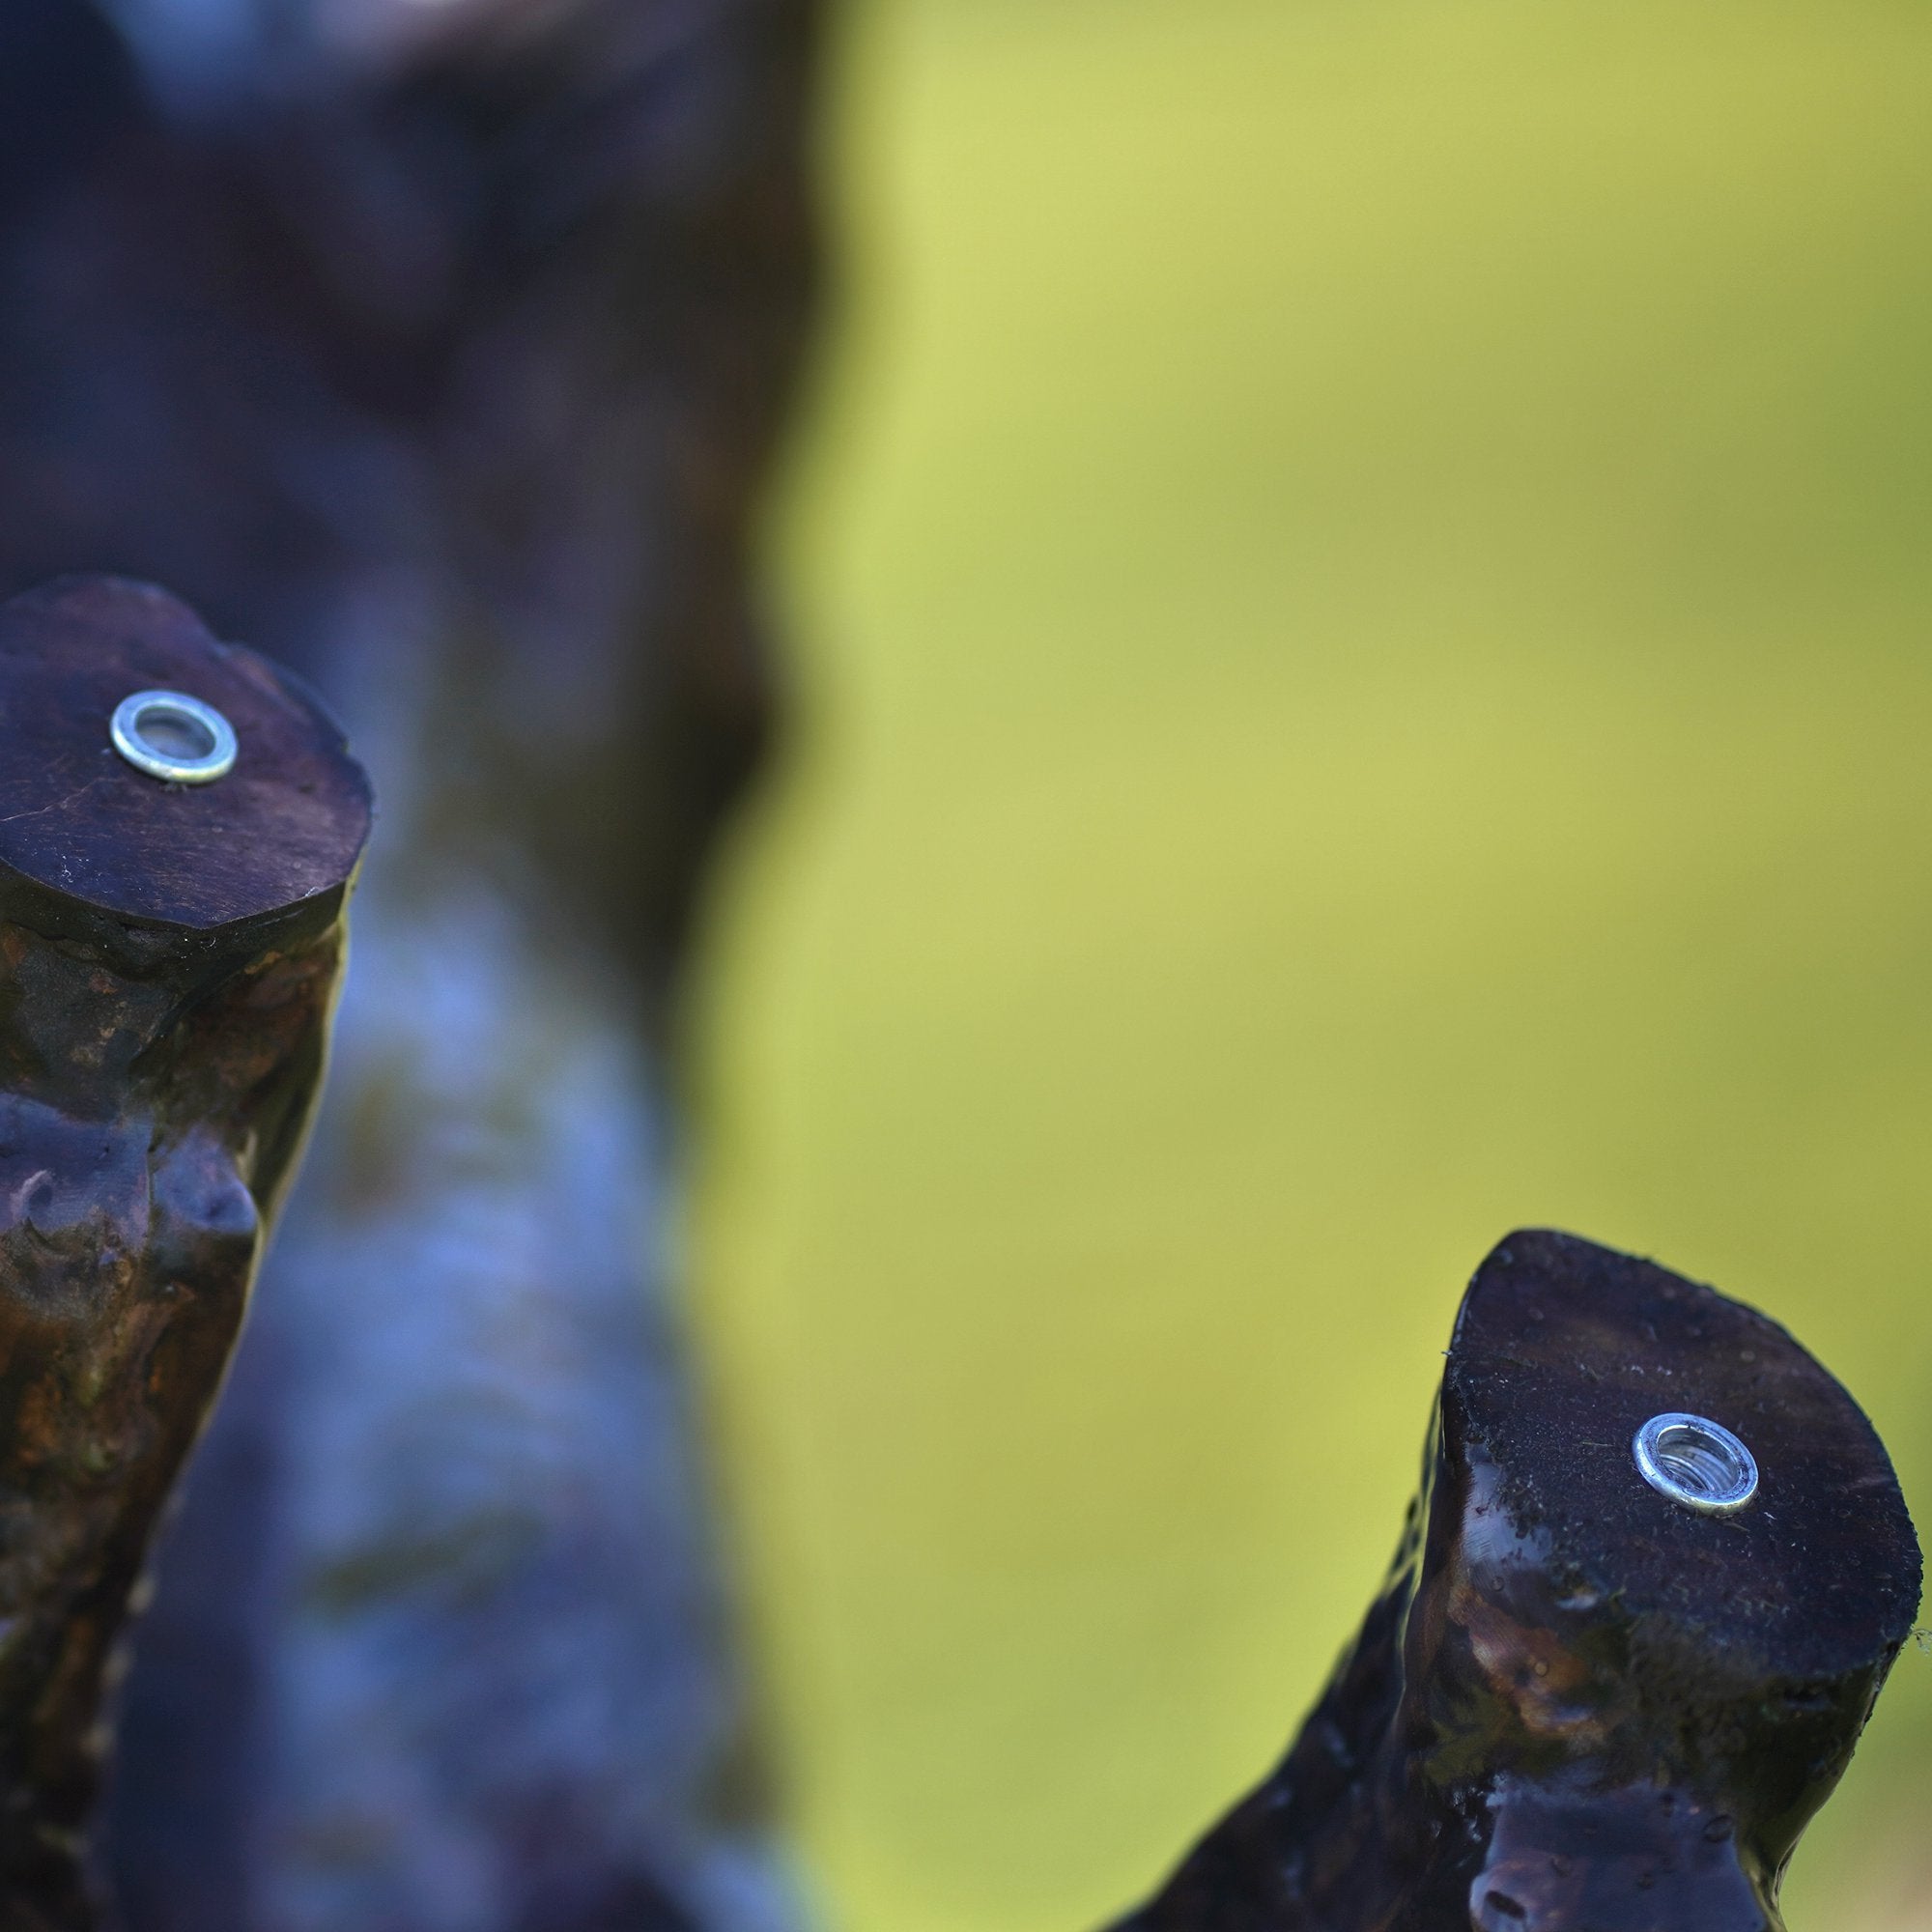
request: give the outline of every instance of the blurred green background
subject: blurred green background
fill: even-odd
[[[1867,1404],[1923,1519],[1932,1518],[1932,13],[1913,5],[1537,0],[861,0],[834,48],[828,159],[843,299],[779,534],[799,709],[789,761],[739,842],[715,916],[697,1025],[705,1121],[692,1234],[696,1291],[770,1697],[811,1874],[838,1932],[1079,1932],[1142,1890],[1280,1750],[1367,1602],[1396,1537],[1452,1312],[1466,1273],[1512,1225],[1556,1223],[1710,1279],[1784,1320]],[[1859,1763],[1800,1858],[1786,1899],[1800,1932],[1932,1925],[1932,1657],[1907,1649]]]

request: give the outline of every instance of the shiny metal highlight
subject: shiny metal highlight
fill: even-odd
[[[1652,1487],[1674,1502],[1701,1513],[1723,1514],[1742,1508],[1758,1490],[1759,1472],[1752,1454],[1736,1435],[1711,1419],[1685,1412],[1665,1412],[1650,1418],[1637,1433],[1632,1445],[1637,1469]]]
[[[161,781],[201,785],[218,781],[232,771],[240,752],[236,733],[226,717],[213,706],[185,694],[164,690],[149,690],[131,694],[117,706],[110,723],[110,736],[116,752],[137,769]]]

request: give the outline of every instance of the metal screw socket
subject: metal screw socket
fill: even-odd
[[[1757,1491],[1759,1476],[1754,1457],[1738,1436],[1714,1421],[1687,1412],[1665,1412],[1650,1418],[1637,1433],[1633,1444],[1635,1463],[1646,1482],[1670,1500],[1690,1509],[1710,1514],[1727,1513],[1743,1507]]]
[[[109,731],[116,752],[132,766],[156,779],[188,784],[208,784],[227,775],[236,763],[239,748],[235,730],[220,711],[189,695],[164,690],[147,690],[130,695],[116,707]]]

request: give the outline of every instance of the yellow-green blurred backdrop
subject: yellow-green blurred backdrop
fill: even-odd
[[[1924,1519],[1932,1493],[1932,14],[1919,6],[1768,0],[863,0],[846,8],[827,82],[839,310],[777,541],[799,702],[789,760],[735,850],[714,919],[697,1020],[703,1114],[692,1269],[772,1714],[812,1884],[838,1932],[1078,1932],[1141,1890],[1279,1750],[1366,1603],[1397,1531],[1455,1298],[1485,1248],[1514,1224],[1546,1221],[1655,1255],[1783,1319],[1867,1404]],[[1802,1856],[1787,1897],[1797,1932],[1932,1925],[1932,1658],[1907,1650],[1863,1754]]]

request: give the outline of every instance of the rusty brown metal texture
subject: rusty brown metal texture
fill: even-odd
[[[1778,1884],[1803,1830],[1835,1785],[1912,1623],[1921,1584],[1920,1551],[1884,1447],[1855,1401],[1784,1329],[1752,1309],[1654,1264],[1563,1234],[1529,1230],[1503,1240],[1476,1273],[1456,1321],[1423,1474],[1386,1587],[1285,1760],[1116,1932],[1776,1932]],[[1729,1515],[1686,1508],[1644,1481],[1632,1454],[1636,1432],[1665,1410],[1706,1417],[1736,1433],[1755,1457],[1761,1480],[1748,1503]]]
[[[327,713],[256,655],[215,641],[187,610],[160,592],[116,580],[71,578],[0,607],[0,1925],[68,1932],[92,1924],[83,1842],[100,1768],[102,1690],[162,1509],[220,1385],[268,1229],[286,1191],[317,1095],[342,955],[346,900],[371,821],[369,785]],[[153,687],[185,692],[221,710],[240,738],[236,769],[213,785],[169,784],[140,772],[112,749],[108,721],[121,698]]]

